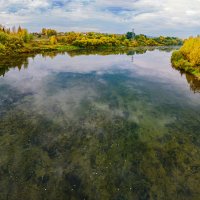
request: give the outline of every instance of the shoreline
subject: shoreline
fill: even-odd
[[[66,45],[58,44],[56,45],[48,45],[38,46],[32,47],[34,46],[27,45],[22,48],[11,51],[8,51],[4,53],[2,52],[0,52],[0,57],[5,56],[17,56],[23,54],[23,55],[28,54],[37,54],[55,52],[62,52],[81,51],[120,51],[125,51],[141,49],[145,49],[166,48],[180,48],[180,46],[175,46],[171,45],[165,46],[167,45],[149,46],[137,46],[133,47],[129,46],[130,47],[125,46],[109,47],[103,47],[93,48],[89,47],[87,48],[74,46],[72,45]]]
[[[192,63],[186,59],[184,55],[182,54],[180,50],[178,51],[174,51],[172,54],[171,61],[173,69],[174,68],[182,72],[190,74],[194,76],[195,76],[196,79],[200,80],[200,68],[197,66],[192,65]]]

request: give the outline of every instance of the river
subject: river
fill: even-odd
[[[146,200],[199,199],[200,191],[200,82],[190,75],[182,73],[171,67],[170,59],[173,48],[139,49],[125,52],[115,51],[77,51],[59,54],[54,52],[37,55],[23,55],[16,57],[2,58],[0,64],[0,199],[22,200],[54,200],[83,199],[108,200]]]

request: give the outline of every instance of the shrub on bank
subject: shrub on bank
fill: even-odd
[[[184,45],[179,49],[181,50],[173,52],[171,59],[171,60],[173,67],[178,68],[176,69],[182,70],[189,73],[193,74],[199,78],[200,78],[200,38],[199,36],[195,38],[192,37],[188,39],[184,42]]]

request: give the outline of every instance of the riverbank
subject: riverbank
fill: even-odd
[[[39,40],[41,41],[33,41],[29,43],[25,43],[22,47],[18,48],[10,49],[4,49],[4,51],[0,51],[0,57],[5,56],[15,56],[23,54],[38,54],[55,52],[59,53],[60,52],[82,51],[91,52],[91,51],[95,51],[100,52],[98,51],[115,52],[122,53],[133,50],[137,52],[138,51],[145,51],[143,50],[148,49],[163,48],[170,47],[174,48],[174,46],[170,45],[166,45],[144,46],[140,45],[135,46],[129,45],[131,46],[125,46],[121,45],[117,46],[106,46],[92,47],[94,46],[83,47],[67,44],[58,43],[54,44],[49,44],[48,41],[43,42],[45,41]]]
[[[23,54],[38,54],[56,52],[58,53],[63,52],[81,51],[92,52],[90,51],[95,51],[100,52],[98,51],[115,52],[122,53],[133,50],[139,51],[143,51],[145,49],[150,49],[161,48],[161,50],[167,48],[165,47],[170,48],[170,47],[174,48],[174,46],[173,45],[165,46],[167,45],[143,46],[102,46],[94,48],[95,47],[81,47],[67,44],[63,44],[59,43],[53,45],[49,44],[38,44],[34,42],[32,42],[28,44],[24,44],[24,46],[13,50],[9,49],[2,51],[0,51],[0,57],[9,56],[15,56]]]
[[[173,67],[181,71],[192,74],[197,78],[200,80],[200,37],[191,38],[193,37],[191,37],[185,41],[183,46],[180,49],[180,50],[173,52],[171,59],[171,60]]]
[[[0,51],[0,56],[3,55],[7,55],[7,56],[11,55],[28,54],[32,53],[36,54],[39,53],[55,51],[60,52],[76,50],[82,49],[80,48],[72,45],[54,44],[55,45],[47,44],[41,44],[37,42],[30,42],[32,43],[24,44],[22,47],[11,50],[12,49],[5,49],[4,51]]]
[[[74,32],[57,32],[56,30],[48,29],[42,29],[42,31],[38,33],[28,33],[28,30],[20,28],[19,26],[18,30],[14,29],[13,31],[2,26],[3,28],[0,27],[0,55],[12,55],[24,53],[39,53],[51,51],[58,51],[60,52],[67,51],[85,49],[83,50],[104,49],[124,49],[137,47],[152,46],[173,46],[182,45],[182,40],[176,37],[166,37],[162,36],[158,37],[149,37],[145,35],[141,34],[137,35],[123,34],[114,34],[102,33],[88,32],[84,33]]]

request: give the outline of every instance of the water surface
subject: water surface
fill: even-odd
[[[136,199],[142,200],[155,199],[199,199],[200,193],[200,92],[200,83],[193,76],[179,72],[171,67],[170,58],[173,49],[164,48],[160,49],[141,49],[125,52],[87,52],[83,51],[58,54],[52,52],[47,55],[23,55],[18,57],[1,59],[0,65],[0,126],[0,199],[27,200],[34,199],[111,199],[115,200]]]

